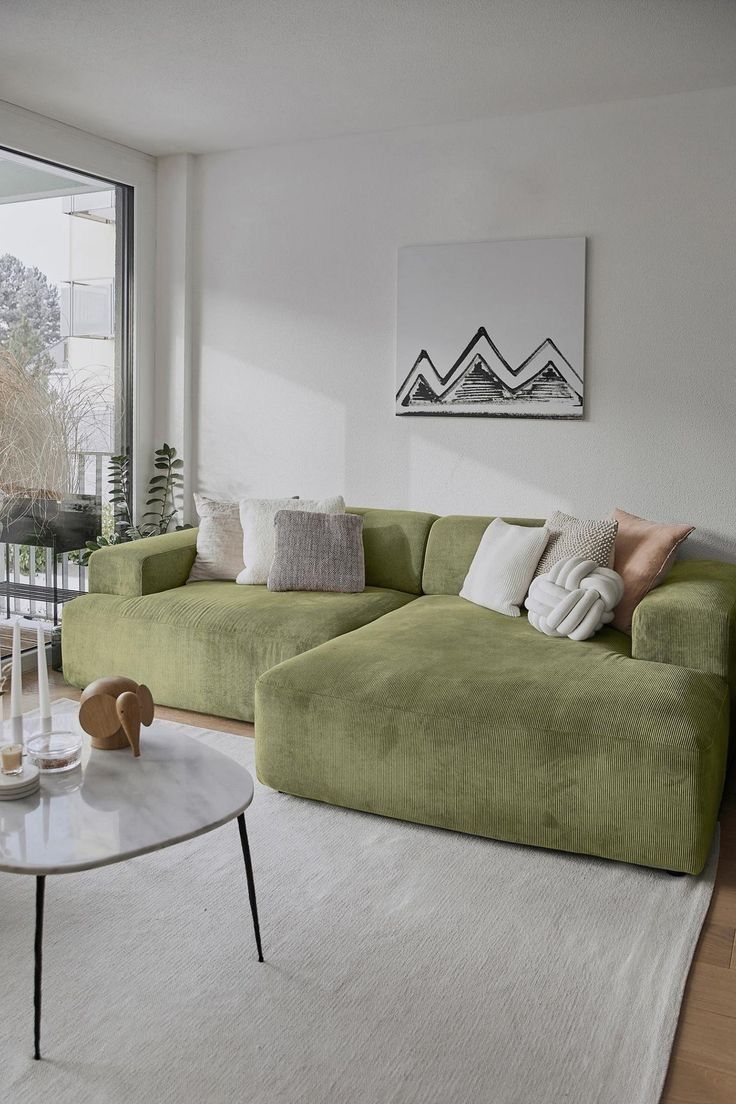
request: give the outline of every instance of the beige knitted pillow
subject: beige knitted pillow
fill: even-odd
[[[365,569],[362,536],[363,516],[352,514],[331,514],[303,511],[282,510],[277,513],[275,519],[275,553],[268,579],[268,589],[275,591],[318,591],[351,593],[363,591],[365,586]]]
[[[197,537],[197,554],[187,582],[207,580],[234,580],[243,567],[243,532],[239,514],[239,503],[212,499],[195,493],[194,497],[196,509],[200,519]]]

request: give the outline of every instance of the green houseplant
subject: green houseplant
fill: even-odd
[[[110,500],[114,513],[115,525],[113,531],[107,536],[100,534],[95,540],[86,542],[86,549],[82,556],[82,562],[87,563],[92,553],[100,548],[169,532],[178,515],[183,485],[183,460],[178,456],[176,448],[165,443],[154,451],[154,474],[149,481],[145,512],[136,524],[131,509],[131,468],[130,457],[126,455],[115,455],[110,458],[109,469]],[[173,526],[177,530],[190,528],[189,524],[177,524]]]

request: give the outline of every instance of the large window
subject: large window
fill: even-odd
[[[130,353],[131,189],[0,149],[0,528],[0,615],[16,612],[56,617],[60,603],[85,587],[84,569],[77,551],[88,537],[111,533],[115,523],[109,500],[107,471],[110,455],[131,452],[132,408]]]

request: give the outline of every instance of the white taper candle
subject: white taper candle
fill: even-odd
[[[13,624],[12,637],[12,657],[11,680],[10,715],[11,719],[22,716],[22,674],[20,622],[16,620]]]
[[[47,663],[44,631],[40,623],[37,627],[37,647],[39,714],[42,721],[51,718],[51,713]]]

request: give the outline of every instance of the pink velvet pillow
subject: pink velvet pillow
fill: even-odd
[[[622,576],[624,584],[624,597],[617,607],[612,625],[621,631],[630,632],[634,610],[647,593],[665,579],[674,561],[678,546],[694,531],[694,526],[671,524],[662,524],[649,521],[616,508],[613,515],[618,524],[614,554],[614,569]]]

